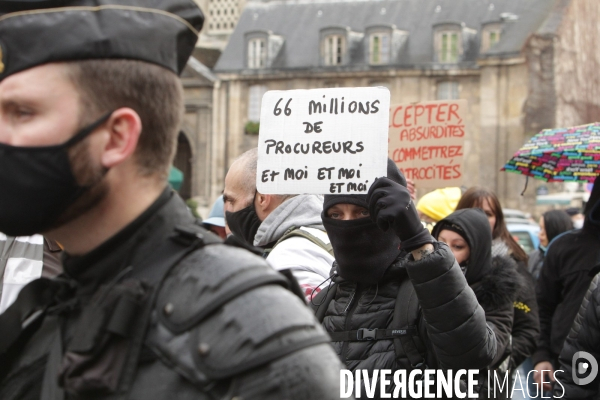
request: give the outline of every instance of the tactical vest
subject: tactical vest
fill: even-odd
[[[151,260],[140,269],[123,271],[120,275],[128,277],[102,286],[82,311],[83,316],[76,326],[74,337],[63,352],[59,330],[50,349],[42,390],[43,399],[64,399],[64,394],[55,377],[59,374],[62,385],[77,390],[80,395],[105,393],[104,399],[127,399],[132,387],[145,344],[150,343],[159,348],[161,354],[168,355],[171,351],[172,361],[185,362],[180,349],[171,347],[178,340],[164,340],[154,334],[147,336],[153,312],[158,315],[158,323],[161,335],[169,334],[171,338],[189,335],[191,329],[203,323],[228,304],[249,291],[268,285],[290,286],[285,277],[269,268],[252,268],[251,256],[239,249],[231,250],[240,254],[235,268],[244,268],[223,282],[211,282],[212,276],[203,280],[206,287],[193,288],[198,292],[189,294],[197,300],[191,303],[188,296],[180,296],[176,289],[180,287],[182,278],[175,272],[181,261],[196,251],[223,242],[195,223],[176,227],[171,239],[162,243]],[[47,317],[57,305],[68,306],[68,300],[70,288],[68,283],[60,280],[38,279],[22,290],[16,303],[0,316],[0,383],[10,368],[12,358],[36,331]],[[290,328],[273,324],[269,335],[291,335],[285,348],[273,342],[258,352],[223,358],[217,356],[218,342],[210,343],[212,353],[192,365],[178,368],[194,374],[185,377],[200,387],[211,388],[211,383],[261,366],[299,350],[325,342],[328,338],[318,333],[306,335],[305,329],[296,336]],[[249,340],[242,331],[235,343],[230,341],[226,344],[232,352],[238,341],[241,346]],[[200,351],[207,343],[199,343]]]

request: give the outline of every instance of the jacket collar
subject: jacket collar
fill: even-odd
[[[142,264],[144,259],[153,255],[153,250],[160,241],[167,239],[176,225],[187,219],[193,218],[187,209],[181,198],[174,193],[171,188],[166,188],[150,207],[126,227],[92,251],[82,256],[72,256],[65,253],[63,259],[66,275],[74,279],[79,285],[84,293],[93,293],[98,286],[114,277],[125,268]]]

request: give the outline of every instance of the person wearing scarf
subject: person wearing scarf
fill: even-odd
[[[322,218],[331,241],[336,259],[332,268],[329,287],[321,287],[321,291],[312,301],[313,309],[326,330],[330,333],[335,351],[350,371],[365,370],[372,376],[375,369],[405,370],[408,375],[413,369],[485,369],[496,357],[496,333],[486,325],[485,314],[448,246],[434,240],[421,223],[402,174],[392,161],[388,160],[387,177],[376,179],[367,195],[325,195]],[[408,329],[414,329],[411,343],[382,335],[400,322],[394,320],[395,306],[409,303],[415,305],[414,312],[405,317]],[[374,339],[352,335],[353,332],[376,332]],[[414,344],[423,362],[416,364],[412,360],[416,354],[409,348]]]

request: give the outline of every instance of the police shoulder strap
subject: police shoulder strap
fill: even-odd
[[[147,260],[134,267],[130,267],[122,272],[116,281],[126,277],[143,283],[147,290],[146,294],[137,299],[125,294],[120,296],[104,326],[97,326],[89,335],[90,318],[95,319],[94,307],[88,308],[86,316],[75,329],[78,333],[65,351],[76,355],[78,360],[88,359],[81,365],[71,365],[67,371],[59,371],[63,354],[59,341],[53,344],[50,353],[54,358],[47,366],[42,388],[42,400],[64,400],[64,394],[55,377],[59,375],[64,379],[81,382],[89,378],[107,385],[109,394],[104,399],[125,400],[128,396],[134,381],[150,320],[162,283],[169,273],[180,261],[193,252],[207,245],[223,242],[195,223],[191,221],[183,225],[176,226],[172,235],[166,240],[161,241]],[[119,377],[115,387],[110,388],[102,369],[97,366],[102,363],[92,354],[89,359],[88,354],[96,343],[98,327],[101,331],[110,333],[130,340],[127,347],[127,353],[119,366],[120,370]],[[82,378],[84,374],[88,374],[86,378]],[[101,297],[106,298],[107,292]]]
[[[222,241],[197,224],[189,224],[176,226],[175,231],[170,239],[163,242],[149,264],[145,264],[143,268],[133,270],[131,277],[142,279],[153,288],[151,298],[142,312],[140,322],[131,334],[132,341],[128,358],[121,377],[116,399],[126,399],[133,384],[148,327],[150,323],[151,314],[156,302],[161,285],[169,273],[180,261],[193,252],[207,245],[222,243]]]

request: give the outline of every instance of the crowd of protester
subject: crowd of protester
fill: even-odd
[[[305,294],[318,319],[331,336],[333,345],[342,362],[351,370],[435,368],[478,368],[512,374],[519,370],[524,381],[514,383],[524,399],[548,394],[554,385],[554,370],[565,367],[559,363],[559,355],[592,276],[598,257],[593,250],[599,239],[593,212],[600,188],[595,189],[586,205],[584,225],[574,231],[574,222],[579,220],[581,212],[576,209],[547,211],[540,218],[539,247],[528,254],[508,230],[500,202],[495,193],[483,187],[440,189],[423,196],[415,206],[408,188],[414,189],[390,160],[387,175],[374,183],[368,195],[325,195],[319,221],[311,223],[328,234],[321,247],[330,243],[336,261],[327,273],[314,262],[301,266],[291,260],[304,260],[302,245],[315,247],[314,240],[295,236],[296,246],[286,253],[287,263],[279,267],[280,259],[273,257],[273,246],[285,243],[284,230],[302,228],[302,224],[289,224],[270,240],[261,240],[257,233],[268,229],[269,215],[260,218],[261,196],[252,185],[246,189],[245,200],[236,206],[226,186],[227,219],[247,242],[264,249],[264,256],[278,269],[290,268],[306,290]],[[255,156],[243,170],[252,172],[243,181],[255,182]],[[408,337],[394,337],[390,331],[415,326]],[[279,199],[274,208],[290,207],[294,197]],[[479,398],[487,397],[485,378],[479,385]],[[237,217],[242,209],[258,215],[250,219]],[[255,223],[243,231],[239,220]],[[318,276],[307,282],[307,270]],[[509,390],[499,396],[510,397]],[[249,160],[246,153],[239,160]],[[325,265],[330,260],[321,256]]]
[[[500,202],[494,192],[481,187],[442,189],[423,196],[416,205],[414,187],[390,159],[386,175],[375,181],[367,195],[285,196],[260,194],[255,187],[257,154],[254,148],[235,160],[226,178],[224,195],[217,200],[203,225],[216,235],[262,254],[273,268],[295,279],[317,320],[329,334],[332,345],[343,365],[351,371],[449,369],[479,369],[478,398],[510,398],[511,388],[518,385],[519,398],[535,398],[556,389],[554,371],[561,370],[557,375],[566,398],[587,398],[598,393],[597,380],[582,387],[573,383],[571,360],[576,351],[584,350],[594,355],[600,355],[600,321],[596,314],[600,304],[600,289],[594,274],[600,270],[600,259],[596,253],[600,236],[600,188],[595,187],[584,212],[585,221],[579,230],[574,228],[579,212],[552,209],[539,217],[539,246],[528,255],[508,230]],[[7,251],[8,241],[36,260],[29,260],[31,276],[24,281],[60,273],[60,265],[47,270],[53,244],[37,236],[30,238],[6,238],[0,242]],[[488,371],[513,376],[512,384],[490,397]],[[5,273],[0,304],[4,310],[17,296]],[[533,376],[532,380],[513,381],[517,370],[523,378]],[[32,251],[34,242],[40,248]]]

